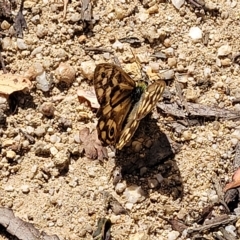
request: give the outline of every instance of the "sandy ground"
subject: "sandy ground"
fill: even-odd
[[[180,102],[175,85],[176,80],[180,83],[185,101],[239,111],[239,104],[233,104],[233,99],[239,99],[240,90],[239,65],[231,59],[239,50],[239,41],[240,31],[239,22],[240,4],[236,1],[206,1],[206,6],[220,11],[216,16],[202,9],[196,9],[186,4],[178,11],[170,2],[154,1],[102,0],[93,2],[92,6],[94,22],[86,27],[81,20],[81,1],[72,0],[67,7],[66,19],[63,19],[63,2],[51,0],[30,0],[25,2],[24,14],[28,27],[22,40],[12,37],[2,36],[3,54],[8,72],[25,75],[36,71],[38,75],[45,72],[50,88],[45,93],[37,84],[37,78],[32,79],[33,87],[28,94],[17,95],[18,107],[14,114],[7,111],[6,125],[0,129],[1,140],[0,169],[0,206],[11,208],[17,216],[49,234],[56,234],[61,239],[91,239],[100,217],[110,218],[112,224],[111,231],[112,239],[159,239],[193,239],[196,234],[187,236],[174,230],[172,225],[166,219],[177,219],[192,227],[204,208],[215,203],[212,216],[224,214],[224,208],[218,203],[219,197],[211,179],[218,178],[223,187],[230,180],[233,170],[234,150],[240,136],[238,121],[217,119],[202,119],[194,126],[178,124],[176,117],[165,114],[157,108],[141,124],[132,141],[142,138],[140,147],[130,143],[123,151],[116,153],[113,148],[107,148],[109,159],[102,161],[88,159],[82,152],[83,147],[79,138],[79,131],[86,127],[95,131],[97,121],[96,110],[78,101],[77,93],[79,89],[86,91],[93,89],[93,72],[96,64],[103,62],[113,62],[113,56],[117,57],[123,69],[137,80],[141,78],[131,50],[140,59],[143,69],[163,74],[167,79],[167,70],[173,70],[175,75],[180,74],[181,78],[168,80],[164,95],[164,101],[173,102]],[[175,154],[167,157],[164,162],[156,160],[161,152],[155,143],[162,135],[168,138],[170,142],[182,147]],[[76,71],[76,78],[71,85],[62,84],[57,78],[56,70],[62,62],[69,64]],[[120,214],[111,208],[107,210],[106,192],[110,194],[127,210],[127,214]],[[113,173],[117,167],[125,167],[120,183],[115,186]],[[118,39],[137,37],[141,46],[131,47],[129,43],[119,43]],[[196,41],[189,36],[191,27],[199,27],[201,37]],[[215,239],[212,234],[220,229],[216,229],[197,234],[203,239]],[[113,52],[84,51],[87,47],[104,48]],[[236,236],[240,237],[239,221],[231,225]],[[9,239],[1,228],[0,239]],[[147,153],[141,152],[142,145],[150,149]],[[55,113],[52,117],[45,116],[48,111]],[[35,142],[22,133],[19,129],[31,136]],[[147,163],[154,158],[154,164]],[[47,102],[47,110],[42,109]]]

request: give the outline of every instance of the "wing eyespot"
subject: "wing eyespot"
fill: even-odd
[[[110,131],[109,132],[110,137],[112,138],[114,134],[115,130],[114,127],[111,127]]]

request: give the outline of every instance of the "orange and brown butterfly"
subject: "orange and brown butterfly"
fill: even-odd
[[[165,87],[165,82],[160,80],[156,81],[152,84],[148,86],[143,82],[136,83],[122,68],[116,65],[108,63],[98,64],[94,73],[94,86],[96,94],[100,107],[97,113],[97,117],[99,118],[97,126],[98,136],[104,146],[111,145],[115,146],[119,150],[123,148],[131,139],[138,127],[140,120],[144,118],[153,108],[160,99]]]

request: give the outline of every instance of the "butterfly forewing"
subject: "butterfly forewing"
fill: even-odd
[[[119,140],[116,146],[116,148],[121,150],[125,144],[127,144],[130,140],[134,134],[137,129],[141,119],[143,119],[153,108],[160,99],[163,92],[165,88],[165,82],[161,81],[158,81],[153,84],[149,85],[146,91],[142,94],[141,98],[134,108],[131,112],[128,118],[128,121],[121,133],[120,139]]]
[[[131,109],[131,94],[136,85],[134,81],[119,67],[112,64],[105,63],[97,65],[94,74],[94,85],[97,98],[100,104],[100,107],[97,114],[99,118],[97,128],[98,132],[98,136],[104,145],[114,145],[117,143],[123,127],[123,123],[129,113]]]

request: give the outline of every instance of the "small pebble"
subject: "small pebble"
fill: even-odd
[[[127,185],[125,181],[121,183],[117,183],[115,187],[115,189],[116,193],[120,194],[124,192],[126,188]]]
[[[44,102],[40,107],[40,112],[44,115],[48,117],[53,117],[55,109],[55,108],[53,104],[54,103],[48,102]]]
[[[132,210],[133,206],[133,203],[127,202],[125,205],[126,210]]]
[[[235,129],[233,133],[231,134],[231,138],[236,138],[236,139],[240,140],[240,129]]]
[[[12,150],[8,150],[6,153],[6,157],[9,159],[14,159],[16,157],[16,153],[13,151]]]
[[[221,65],[226,67],[227,66],[231,66],[232,63],[231,59],[227,58],[223,58],[225,59],[221,59]]]
[[[30,189],[28,185],[22,185],[21,187],[21,191],[26,194],[30,192]]]
[[[52,156],[54,156],[58,153],[58,149],[54,147],[51,147],[50,150],[50,154],[51,152]]]
[[[168,240],[177,240],[180,234],[178,231],[172,231],[168,233]]]
[[[172,0],[172,4],[175,5],[173,6],[179,10],[182,6],[184,4],[185,0]]]
[[[31,22],[36,25],[38,25],[40,22],[40,16],[38,14],[36,15],[31,18]]]
[[[158,173],[160,174],[156,174],[155,176],[159,183],[161,183],[164,179],[162,175],[163,174]]]
[[[31,135],[34,133],[34,128],[31,126],[26,126],[26,132]]]
[[[58,136],[54,134],[52,136],[51,134],[49,141],[50,139],[50,142],[54,144],[55,143],[59,143],[61,140],[62,139]]]
[[[95,177],[96,175],[95,168],[91,167],[93,168],[88,168],[88,173],[89,177]]]
[[[49,91],[51,84],[47,79],[46,77],[46,73],[45,71],[40,75],[39,75],[36,77],[37,85],[36,84],[37,89],[42,90],[44,92],[45,92]]]
[[[191,27],[189,32],[189,36],[194,40],[197,40],[202,39],[202,30],[198,27]]]
[[[211,73],[211,68],[206,68],[208,67],[204,68],[204,76],[206,77],[210,77]]]
[[[13,192],[14,191],[14,187],[11,185],[7,185],[9,186],[5,186],[4,190],[8,192]]]
[[[142,202],[145,198],[146,194],[142,189],[140,186],[134,185],[130,185],[132,186],[127,187],[123,194],[124,194],[124,195],[129,203],[134,203],[132,204]]]
[[[192,136],[192,135],[191,131],[187,130],[188,131],[184,131],[182,135],[183,140],[187,141],[190,140],[191,140]]]
[[[149,179],[148,182],[148,187],[151,189],[156,188],[159,184],[159,182],[155,179]]]
[[[37,25],[36,35],[40,38],[44,38],[48,33],[47,28],[40,24]]]
[[[46,133],[46,129],[44,127],[38,126],[34,132],[35,135],[39,137],[41,137],[45,135]]]
[[[142,148],[142,144],[138,141],[134,141],[133,140],[132,145],[134,152],[140,152],[140,151]]]
[[[27,149],[28,148],[30,144],[28,140],[24,140],[22,143],[22,145],[23,149]]]
[[[160,74],[161,76],[164,80],[169,80],[173,79],[175,74],[174,71],[175,70],[168,70],[164,71]]]
[[[139,233],[132,234],[129,236],[129,240],[150,240],[150,239],[147,233],[141,232],[137,232]]]
[[[85,35],[81,35],[81,37],[80,35],[78,39],[79,43],[85,43],[87,40],[87,36]]]
[[[71,16],[70,21],[74,23],[80,21],[81,19],[81,14],[79,13],[75,13],[71,14]]]
[[[140,170],[140,176],[143,176],[147,171],[147,167],[142,167]]]
[[[232,225],[229,225],[225,227],[225,230],[230,233],[235,237],[236,237],[236,232],[235,234],[236,228],[236,227]]]
[[[16,142],[12,139],[8,139],[8,140],[3,141],[1,144],[3,148],[5,148],[10,146],[14,144]]]
[[[178,219],[182,220],[186,217],[188,213],[186,209],[185,208],[181,208],[179,212],[177,214]]]
[[[0,26],[2,30],[6,30],[10,28],[12,26],[5,20],[3,20]]]
[[[224,45],[220,47],[217,52],[217,56],[221,56],[220,57],[229,55],[232,51],[232,47],[228,45]]]
[[[177,61],[175,57],[171,58],[168,58],[168,63],[169,67],[175,67],[177,65]]]
[[[11,38],[10,37],[6,37],[4,38],[3,38],[1,42],[1,46],[3,50],[13,50],[13,43]]]
[[[149,18],[149,14],[146,12],[140,12],[138,15],[139,20],[143,23],[147,21],[146,20]]]
[[[76,71],[75,70],[72,66],[69,65],[71,64],[61,62],[59,66],[56,70],[55,72],[56,78],[60,81],[62,81],[68,84],[68,85],[72,84],[75,80]]]
[[[96,67],[96,63],[92,60],[88,60],[90,61],[81,62],[80,69],[81,72],[83,76],[89,80],[92,80],[93,79],[94,71]]]
[[[158,13],[159,12],[158,5],[159,4],[156,4],[147,9],[147,12],[150,14]]]
[[[218,195],[216,194],[210,194],[209,197],[209,201],[211,201],[213,203],[218,203],[219,201]]]
[[[34,56],[42,52],[43,48],[43,46],[39,46],[34,49],[33,50],[31,53],[31,56]]]
[[[117,50],[117,49],[122,50],[123,48],[123,44],[119,41],[118,40],[114,42],[112,46],[113,48]]]
[[[70,154],[67,149],[66,151],[61,151],[59,152],[55,155],[53,161],[54,159],[54,164],[55,166],[59,171],[60,172],[64,170],[69,168],[70,160]]]
[[[18,38],[17,41],[17,45],[18,49],[23,50],[24,50],[28,49],[28,45],[25,43],[23,39]]]

